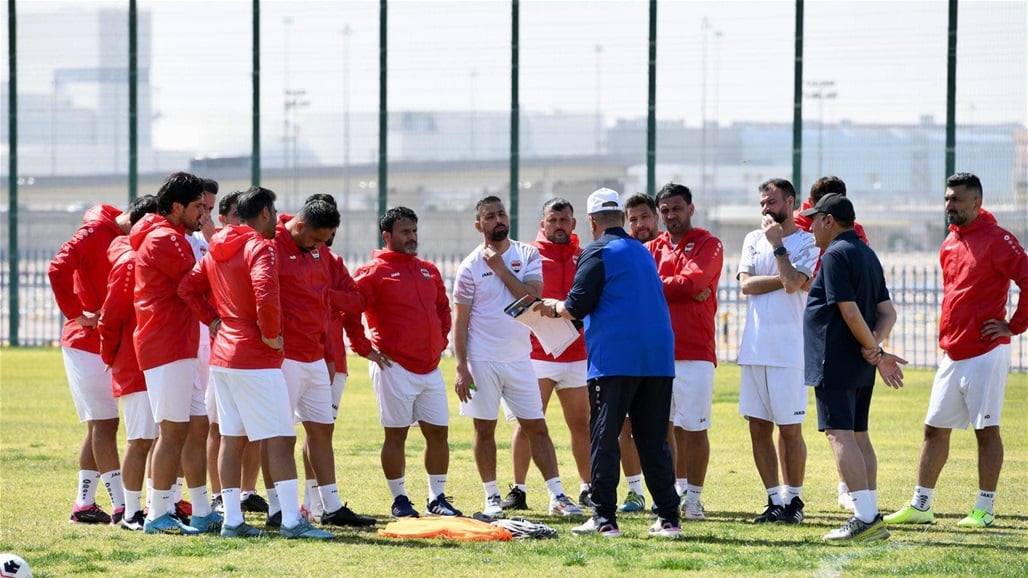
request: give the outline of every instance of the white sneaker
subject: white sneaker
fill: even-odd
[[[851,494],[847,492],[838,495],[838,504],[841,509],[850,511],[854,511],[855,509],[854,503]]]
[[[564,494],[556,496],[552,497],[549,504],[549,515],[572,516],[583,515],[582,509]]]
[[[488,516],[497,517],[503,515],[502,500],[499,494],[486,497],[485,506],[482,513]]]
[[[656,536],[674,539],[681,537],[682,533],[678,524],[668,521],[666,521],[659,517],[650,528],[648,533],[652,536]]]
[[[616,523],[597,516],[592,516],[586,522],[571,529],[572,534],[578,536],[582,535],[595,534],[610,538],[620,537],[621,533]]]
[[[682,513],[685,519],[700,521],[705,520],[705,511],[702,502],[698,500],[695,501],[687,500],[682,507]]]

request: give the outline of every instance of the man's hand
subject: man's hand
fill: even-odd
[[[484,249],[482,255],[485,262],[495,273],[499,274],[506,266],[503,260],[502,254],[498,252],[491,246],[487,245]]]
[[[909,363],[905,360],[891,353],[883,353],[877,365],[878,371],[886,384],[895,389],[903,388],[903,372],[900,366]]]
[[[471,389],[474,385],[472,377],[466,366],[458,365],[456,369],[455,387],[454,388],[459,400],[463,403],[465,403],[472,398]]]
[[[877,366],[884,354],[884,350],[880,347],[874,347],[872,348],[861,348],[861,352],[863,357],[869,364]]]
[[[554,318],[559,316],[555,314],[558,301],[556,299],[548,298],[540,300],[533,305],[532,310],[537,312],[542,317],[549,317]]]
[[[762,228],[765,236],[769,243],[775,248],[783,246],[783,229],[781,224],[777,223],[771,215],[765,215],[762,220]]]
[[[992,341],[1002,337],[1009,337],[1014,335],[1009,328],[1009,323],[1000,319],[990,319],[984,322],[981,332],[981,336]]]
[[[281,335],[273,339],[267,338],[263,336],[261,338],[264,343],[269,347],[274,350],[279,351],[283,349],[283,340]]]
[[[219,327],[220,327],[222,322],[220,318],[217,318],[209,324],[209,333],[211,338],[214,338],[216,335]]]
[[[707,287],[692,297],[696,302],[702,302],[706,300],[710,297],[712,293],[709,287]]]
[[[368,360],[377,364],[382,369],[391,368],[393,363],[391,359],[383,353],[377,350],[372,349],[371,353],[367,356]]]
[[[75,319],[75,322],[82,326],[82,327],[92,329],[97,327],[98,318],[97,313],[89,312],[83,312],[80,316]]]

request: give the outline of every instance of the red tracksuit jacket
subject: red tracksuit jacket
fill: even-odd
[[[329,260],[323,246],[308,252],[301,251],[284,225],[293,217],[280,213],[274,241],[278,263],[280,295],[283,320],[283,334],[285,358],[296,361],[307,363],[326,359],[326,340],[329,327],[330,299],[329,287],[330,283]]]
[[[674,356],[676,360],[708,361],[716,365],[715,336],[715,320],[717,309],[717,289],[723,266],[723,248],[721,242],[706,229],[694,228],[683,236],[677,248],[672,248],[669,233],[665,231],[646,245],[655,259],[670,313],[675,339]],[[693,298],[706,288],[710,289],[710,296],[702,302]]]
[[[538,249],[542,260],[543,286],[542,294],[543,298],[554,298],[564,302],[573,283],[578,259],[582,251],[577,235],[572,234],[570,243],[565,245],[553,243],[547,240],[541,229],[533,245]],[[531,358],[537,360],[561,362],[571,362],[586,360],[586,346],[580,328],[579,338],[568,347],[559,357],[555,358],[545,352],[535,335],[531,335],[532,348]]]
[[[330,289],[329,298],[332,309],[329,326],[329,333],[327,343],[327,359],[334,363],[336,373],[348,373],[345,345],[343,341],[344,321],[344,313],[359,316],[363,308],[363,299],[354,281],[341,256],[331,252],[329,247],[323,247],[321,252],[329,257]]]
[[[115,397],[146,391],[146,385],[143,373],[139,369],[132,337],[136,325],[133,298],[135,279],[135,255],[131,248],[130,239],[126,236],[118,236],[111,244],[107,252],[111,268],[108,278],[107,295],[100,312],[98,327],[100,342],[100,354],[104,363],[111,368],[113,393]]]

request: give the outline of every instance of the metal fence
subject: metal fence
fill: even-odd
[[[886,265],[887,284],[898,313],[898,321],[886,346],[890,350],[907,359],[912,367],[936,367],[941,356],[937,343],[937,331],[942,299],[942,278],[938,265]],[[26,346],[59,346],[63,317],[53,298],[47,274],[47,266],[54,253],[46,251],[25,251],[20,254],[20,292],[21,302],[20,343]],[[731,259],[725,265],[718,292],[717,337],[717,353],[720,361],[735,362],[746,316],[746,299],[741,293],[736,278],[737,264]],[[448,291],[452,292],[453,282],[463,255],[441,255],[425,254],[421,256],[435,263],[443,276]],[[1028,372],[1028,339],[1021,337],[1013,339],[1011,370]],[[2,313],[3,335],[7,335],[8,319],[8,269],[4,266],[2,282],[4,294]],[[1018,288],[1012,284],[1008,301],[1008,317],[1012,315],[1020,297]],[[352,256],[344,257],[351,271],[366,260],[366,256]],[[782,337],[801,343],[802,335]]]

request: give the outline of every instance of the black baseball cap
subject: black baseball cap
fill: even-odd
[[[844,195],[837,193],[829,193],[824,196],[817,202],[815,206],[800,213],[803,217],[811,217],[819,213],[831,215],[837,219],[847,222],[855,220],[855,211],[851,201]]]

